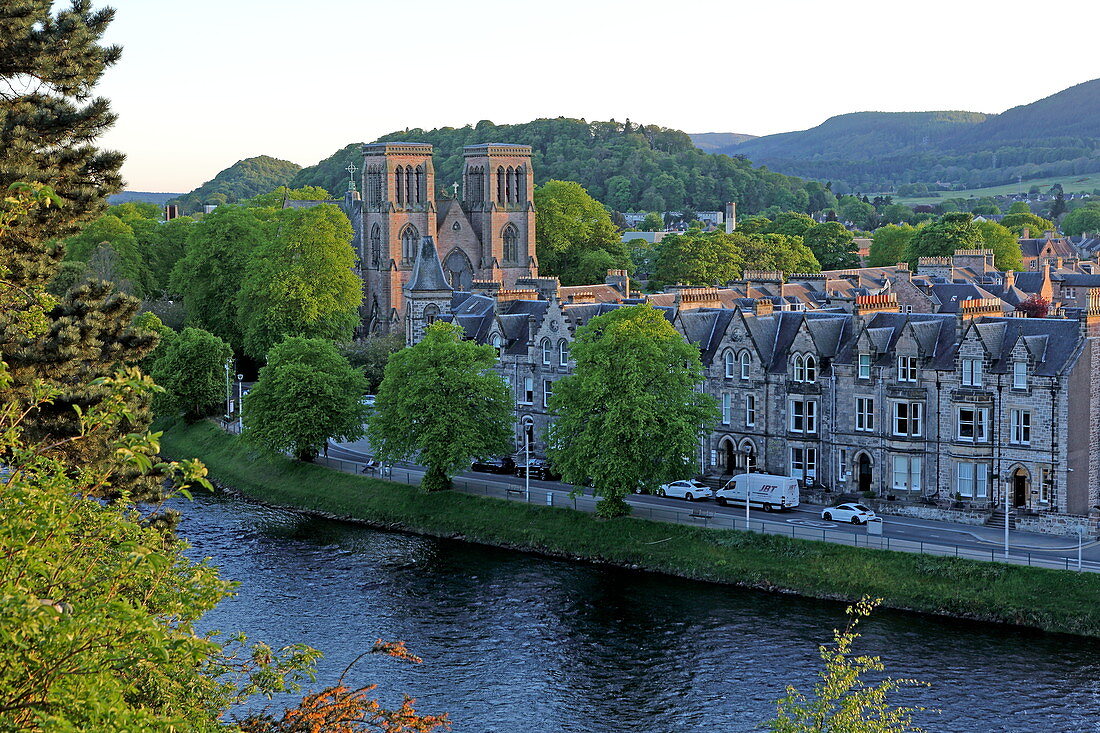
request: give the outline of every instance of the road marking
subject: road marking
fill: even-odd
[[[823,521],[799,519],[787,519],[786,523],[817,528],[836,528],[839,526],[834,523]]]

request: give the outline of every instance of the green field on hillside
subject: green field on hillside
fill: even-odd
[[[1100,188],[1100,173],[1082,175],[1054,177],[1028,180],[1022,182],[990,187],[957,191],[940,191],[938,196],[895,197],[895,202],[907,205],[935,204],[950,198],[978,198],[1028,192],[1032,186],[1038,186],[1041,192],[1046,193],[1049,188],[1056,183],[1061,183],[1065,193],[1089,193]]]

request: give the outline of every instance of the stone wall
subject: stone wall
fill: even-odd
[[[1086,516],[1045,513],[1038,514],[1016,515],[1015,525],[1018,530],[1055,535],[1071,536],[1077,537],[1079,528],[1083,529],[1087,538],[1096,537],[1100,528],[1096,520],[1091,520]]]

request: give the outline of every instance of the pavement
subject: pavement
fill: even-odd
[[[949,522],[881,514],[884,538],[950,545],[990,553],[990,559],[1002,559],[1004,551],[1004,527],[975,526]],[[1077,563],[1078,543],[1077,538],[1009,530],[1009,554],[1017,558],[1027,555],[1048,560],[1069,558],[1072,567]],[[750,512],[753,525],[759,522],[770,525],[838,531],[861,535],[867,535],[867,527],[820,519],[823,505],[801,504],[797,509],[781,513],[767,513],[755,509]],[[341,444],[331,443],[328,453],[330,458],[351,461],[364,461],[371,455],[369,444],[364,440]],[[467,471],[459,474],[455,478],[522,487],[525,479],[514,476]],[[684,508],[685,500],[647,495],[633,495],[627,499],[631,505],[673,508]],[[1081,545],[1081,556],[1084,567],[1100,571],[1100,541],[1091,540]],[[709,512],[742,518],[746,515],[744,507],[720,506],[709,499],[694,503]],[[412,463],[397,464],[395,479],[418,479],[424,469]],[[530,486],[565,494],[574,491],[574,487],[563,483],[531,479]],[[583,493],[590,493],[591,489],[584,488]]]

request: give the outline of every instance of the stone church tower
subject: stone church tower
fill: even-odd
[[[414,345],[423,340],[425,329],[441,315],[449,311],[453,290],[446,278],[432,237],[428,236],[422,238],[412,274],[404,289],[405,345]]]
[[[374,334],[401,332],[405,322],[405,285],[411,280],[423,238],[431,238],[448,285],[455,290],[470,290],[474,280],[492,280],[510,289],[519,278],[537,276],[531,147],[523,145],[487,144],[465,147],[460,196],[438,196],[430,144],[390,142],[363,145],[362,205],[346,212],[362,239],[363,333]]]

